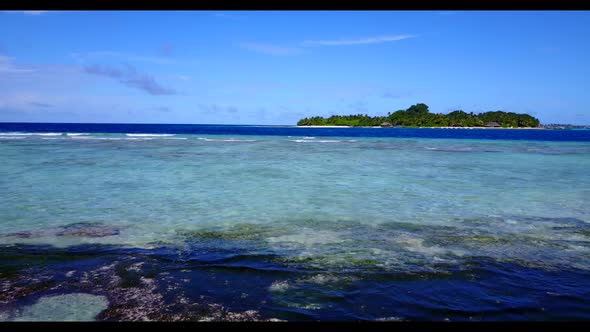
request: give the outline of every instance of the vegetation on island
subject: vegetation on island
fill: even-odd
[[[496,123],[501,127],[539,127],[540,123],[538,119],[530,115],[499,111],[475,114],[472,112],[468,113],[461,110],[454,111],[447,114],[435,113],[430,113],[427,105],[422,103],[410,106],[407,110],[399,110],[393,113],[389,112],[386,116],[376,116],[372,117],[365,114],[349,115],[333,115],[327,118],[318,116],[301,119],[296,125],[301,126],[380,126],[384,124],[388,126],[419,127],[483,127],[491,123]]]

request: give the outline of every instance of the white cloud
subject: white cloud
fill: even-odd
[[[306,40],[298,44],[302,47],[325,46],[334,46],[357,45],[375,44],[380,43],[393,42],[416,37],[416,35],[404,34],[392,35],[354,39],[326,40]],[[280,56],[297,54],[302,52],[302,48],[278,46],[273,44],[259,43],[243,43],[239,45],[246,49],[257,52],[270,55],[276,55]]]
[[[370,37],[358,39],[351,39],[329,40],[308,40],[301,43],[302,46],[332,46],[355,45],[372,44],[390,42],[398,41],[402,40],[417,37],[414,35],[403,34],[401,35],[392,35],[386,36]]]
[[[48,12],[49,11],[38,10],[36,11],[22,11],[23,14],[28,15],[37,16]]]
[[[35,69],[20,67],[15,65],[14,62],[14,57],[11,57],[0,55],[0,73],[26,73],[33,72],[36,70]]]
[[[243,43],[239,45],[243,48],[251,50],[257,52],[265,54],[282,56],[285,55],[291,55],[296,54],[301,52],[301,50],[297,48],[286,47],[278,46],[270,44],[256,43]]]
[[[80,63],[84,63],[88,61],[95,61],[99,59],[103,59],[108,58],[116,59],[120,61],[134,61],[147,62],[159,64],[171,64],[176,62],[169,58],[159,57],[139,56],[110,51],[96,51],[98,52],[75,53],[71,53],[70,56]]]
[[[2,12],[11,13],[18,13],[23,14],[29,16],[38,16],[46,13],[50,11],[38,10],[29,10],[27,11],[4,11]]]
[[[216,12],[212,14],[214,15],[212,16],[225,19],[229,19],[233,20],[242,18],[244,16],[231,13],[220,12]]]

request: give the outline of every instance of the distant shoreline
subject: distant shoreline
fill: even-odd
[[[383,129],[392,128],[419,129],[482,129],[501,130],[505,129],[512,130],[548,130],[547,128],[531,127],[504,128],[500,127],[392,127],[370,126],[345,126],[325,125],[327,126],[321,125],[311,125],[307,126],[294,126],[297,128],[385,128]]]

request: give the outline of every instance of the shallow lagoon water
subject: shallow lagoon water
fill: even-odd
[[[119,133],[94,133],[85,126],[76,132],[54,130],[43,132],[8,130],[0,133],[0,191],[0,227],[2,296],[0,306],[6,313],[53,294],[88,293],[109,298],[109,307],[97,319],[242,320],[274,319],[289,320],[498,320],[588,319],[590,315],[590,209],[586,203],[590,195],[590,135],[577,133],[567,141],[567,132],[482,130],[488,139],[456,138],[458,130],[435,129],[430,138],[419,128],[412,137],[374,137],[361,137],[356,129],[333,129],[277,128],[252,135],[252,127],[230,128],[233,134],[189,133],[131,130]],[[125,294],[145,299],[131,305]],[[545,132],[552,140],[540,140],[537,132]],[[381,135],[398,129],[372,129]],[[504,140],[504,132],[522,137]]]

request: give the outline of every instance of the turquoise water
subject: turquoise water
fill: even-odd
[[[590,271],[590,142],[576,142],[368,137],[335,137],[169,134],[165,135],[85,134],[76,135],[0,133],[0,245],[49,245],[59,248],[96,244],[143,250],[172,247],[179,257],[220,257],[229,251],[253,257],[266,255],[286,270],[325,272],[296,280],[324,286],[349,277],[332,273],[429,273],[451,271],[476,258],[548,271],[570,270]],[[292,289],[298,282],[278,279],[261,289],[274,298]],[[311,311],[325,307],[321,300],[306,301],[298,307]]]

